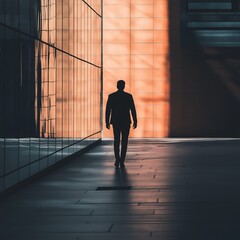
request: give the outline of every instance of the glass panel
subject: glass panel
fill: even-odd
[[[122,4],[116,5],[106,4],[104,7],[104,17],[110,17],[115,18],[124,17],[128,17],[130,15],[130,11],[129,4]]]
[[[62,134],[63,140],[64,156],[68,156],[68,148],[67,148],[69,141],[68,143],[69,133],[69,100],[68,102],[69,94],[69,56],[65,54],[63,54],[63,116],[62,114],[63,122],[63,136]]]
[[[4,191],[4,179],[2,178],[0,178],[0,192]]]
[[[40,120],[41,92],[41,78],[42,74],[41,65],[41,45],[39,41],[35,41],[37,42],[34,42],[35,47],[34,50],[34,54],[31,54],[31,58],[33,58],[34,67],[34,71],[31,72],[31,78],[33,82],[34,92],[33,90],[34,98],[34,103],[33,101],[34,107],[34,125],[35,126],[30,129],[30,162],[34,162],[40,158]]]
[[[5,24],[16,29],[20,28],[19,27],[19,5],[21,3],[17,0],[5,0]]]
[[[21,109],[21,105],[20,100],[22,93],[21,83],[19,80],[21,75],[21,71],[19,63],[20,57],[20,53],[19,34],[9,29],[5,28],[5,35],[2,48],[4,59],[4,79],[8,79],[4,83],[4,95],[5,103],[4,112],[5,124],[4,128],[5,144],[5,175],[15,170],[19,167],[19,139],[22,129],[20,133],[20,129]],[[17,182],[15,177],[10,180],[9,186]]]
[[[9,173],[5,178],[4,180],[5,189],[7,189],[11,187],[17,183],[18,183],[19,175],[18,177],[18,172],[11,172],[13,173]]]
[[[40,93],[41,98],[40,103],[40,130],[40,159],[45,157],[49,154],[48,149],[49,124],[49,109],[50,111],[49,104],[49,46],[43,43],[40,43],[40,70],[41,78],[39,79],[40,83],[38,85]]]
[[[59,51],[56,51],[56,80],[57,78],[56,87],[56,125],[55,130],[56,128],[56,145],[57,157],[57,161],[61,159],[62,159],[62,151],[59,151],[62,149],[63,145],[63,138],[62,140],[63,132],[63,73],[63,53]]]
[[[20,112],[19,119],[19,129],[20,133],[19,138],[20,136],[19,143],[19,167],[22,167],[28,165],[30,161],[30,140],[29,138],[31,133],[35,127],[34,116],[35,118],[34,107],[34,99],[35,101],[34,92],[35,90],[34,79],[30,73],[34,73],[35,66],[34,65],[34,40],[23,35],[20,35],[20,57],[19,61],[20,65],[21,73],[19,77],[19,81],[21,93],[19,97]]]
[[[19,3],[19,17],[20,25],[19,23],[20,28],[20,32],[21,31],[25,33],[30,34],[30,10],[29,1],[24,0],[20,0]]]
[[[135,18],[131,19],[131,28],[134,29],[153,29],[153,18],[140,18],[138,19]]]
[[[232,7],[232,3],[230,2],[189,2],[188,5],[188,9],[191,10],[230,10]]]
[[[145,19],[146,18],[152,18],[153,16],[153,12],[154,8],[153,4],[147,4],[149,5],[143,4],[132,4],[131,7],[131,18],[139,18],[137,17]]]
[[[2,177],[4,173],[5,163],[4,146],[5,148],[4,143],[4,138],[1,137],[0,140],[0,178]]]
[[[74,137],[74,130],[75,132],[74,125],[74,102],[75,104],[74,99],[74,60],[73,58],[69,58],[69,62],[68,64],[69,70],[69,74],[68,79],[69,77],[68,83],[68,87],[69,87],[68,91],[68,95],[69,101],[68,99],[69,116],[68,114],[69,122],[69,140],[68,144],[70,145],[69,152],[69,154],[71,154],[75,151],[73,151]]]
[[[153,39],[154,35],[152,30],[132,30],[131,33],[131,41],[134,42],[153,42]]]
[[[0,180],[3,175],[4,175],[5,165],[5,156],[4,151],[5,147],[5,143],[4,139],[5,135],[5,119],[4,115],[5,111],[5,95],[4,97],[5,82],[2,80],[5,79],[5,70],[4,72],[5,66],[5,51],[3,51],[5,42],[4,40],[5,36],[5,31],[4,27],[0,26],[0,45],[1,46],[0,49],[1,53],[0,54],[0,111],[3,115],[4,116],[0,118]],[[0,7],[2,7],[2,5],[4,4],[0,3]],[[2,19],[0,16],[0,20]]]
[[[5,19],[4,15],[5,11],[5,1],[0,1],[0,23],[5,23]]]
[[[18,138],[6,138],[5,141],[5,174],[7,174],[17,169],[19,165],[18,159],[19,155],[19,142]]]
[[[211,28],[236,28],[240,27],[240,22],[188,22],[187,25],[188,28],[202,28],[206,29]]]
[[[0,22],[6,21],[6,27],[0,26],[0,110],[3,116],[0,121],[0,191],[2,191],[4,182],[7,188],[42,170],[92,143],[100,138],[100,76],[101,54],[101,18],[99,14],[101,10],[101,0],[89,0],[87,5],[85,1],[69,0],[26,1],[6,0],[0,2]],[[82,141],[83,137],[87,139]]]

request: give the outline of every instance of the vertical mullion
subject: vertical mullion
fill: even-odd
[[[103,0],[101,0],[101,18],[100,35],[100,52],[101,62],[100,79],[100,122],[101,136],[102,139],[103,135]]]

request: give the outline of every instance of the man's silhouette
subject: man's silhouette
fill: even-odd
[[[132,95],[128,93],[124,92],[125,83],[122,79],[117,82],[117,89],[119,90],[109,95],[106,107],[106,114],[105,118],[106,124],[106,128],[110,129],[110,123],[113,127],[114,139],[114,143],[115,165],[117,167],[119,167],[119,163],[121,168],[125,167],[124,163],[126,155],[128,140],[129,132],[131,123],[130,110],[133,120],[133,128],[135,129],[137,126],[137,120],[136,111]],[[121,155],[119,154],[120,148],[120,137],[121,139]]]

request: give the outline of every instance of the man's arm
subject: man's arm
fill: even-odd
[[[110,129],[110,117],[111,109],[110,98],[108,95],[108,98],[106,106],[105,118],[106,128],[109,129]]]
[[[137,126],[137,117],[136,110],[133,98],[131,95],[131,101],[130,108],[132,116],[134,122],[133,123],[133,128],[135,129]]]

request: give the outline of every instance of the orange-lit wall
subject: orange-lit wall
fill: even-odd
[[[134,97],[138,118],[138,128],[131,132],[131,137],[164,137],[168,136],[169,126],[169,65],[168,57],[169,49],[169,39],[168,28],[169,24],[168,15],[168,0],[104,0],[104,95],[104,112],[107,98],[109,93],[116,91],[116,81],[123,78],[126,82],[126,91],[131,93]],[[112,131],[104,129],[104,137],[112,137]]]
[[[53,0],[46,1],[48,2],[43,1],[41,5],[41,16],[39,24],[41,27],[40,36],[42,41],[49,43],[59,50],[55,50],[47,45],[40,42],[36,42],[36,58],[37,66],[41,68],[41,93],[36,91],[36,109],[41,106],[40,113],[36,110],[36,122],[40,121],[40,137],[49,137],[83,138],[100,131],[100,102],[101,80],[101,0],[78,1],[74,0],[63,0],[59,1]],[[39,74],[36,74],[36,89],[38,89],[39,79]],[[42,103],[37,103],[40,98]]]
[[[0,111],[1,115],[0,122],[0,192],[4,191],[16,184],[34,175],[64,159],[98,142],[101,138],[101,52],[102,0],[32,0],[28,1],[10,0],[0,0]]]

